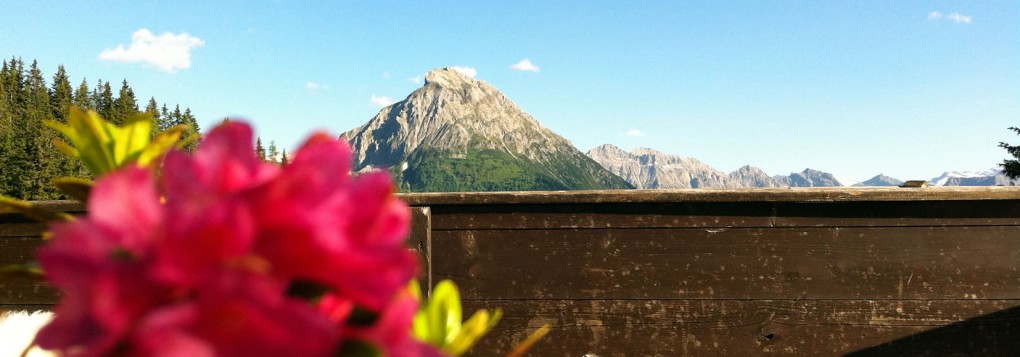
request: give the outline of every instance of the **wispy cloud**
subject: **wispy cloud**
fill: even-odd
[[[142,63],[153,66],[158,70],[169,73],[174,73],[178,70],[190,68],[191,64],[191,50],[206,43],[202,40],[186,33],[174,34],[167,32],[157,36],[148,30],[143,28],[134,32],[131,37],[133,42],[126,48],[122,44],[113,49],[106,49],[97,56],[100,60],[117,62],[134,63]]]
[[[465,67],[451,66],[449,68],[474,79],[477,74],[477,70],[475,68],[471,67]]]
[[[423,77],[419,75],[414,77],[408,78],[409,81],[415,84],[421,84],[422,78]]]
[[[631,129],[624,133],[624,136],[633,137],[641,137],[645,136],[645,132],[644,134],[641,130],[635,129]]]
[[[370,99],[370,104],[377,107],[385,107],[390,105],[394,103],[395,101],[389,97],[372,95]]]
[[[525,58],[519,62],[511,65],[508,67],[514,70],[528,72],[534,72],[536,73],[540,71],[540,68],[534,65],[529,59]]]
[[[932,21],[944,20],[951,21],[957,23],[965,23],[969,24],[972,20],[972,16],[964,15],[954,12],[947,15],[942,13],[938,11],[933,11],[928,14],[927,20]]]
[[[328,85],[323,84],[311,81],[309,81],[305,83],[305,88],[311,91],[316,91],[328,89]]]

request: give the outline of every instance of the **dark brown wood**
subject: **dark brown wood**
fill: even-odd
[[[47,304],[29,305],[25,304],[9,305],[4,305],[0,304],[0,316],[6,312],[19,312],[26,311],[30,312],[41,311],[50,311],[54,308],[52,304]]]
[[[0,266],[11,264],[21,264],[27,262],[33,258],[36,249],[44,244],[43,240],[38,237],[0,237]]]
[[[692,202],[835,202],[858,201],[899,201],[1020,200],[1020,187],[940,187],[918,188],[864,188],[835,187],[831,188],[789,188],[655,190],[560,191],[439,193],[415,193],[398,195],[408,204],[420,206],[510,204],[572,204],[595,203],[659,203]]]
[[[1012,356],[1020,352],[1020,300],[650,300],[473,300],[464,302],[466,310],[503,308],[504,316],[501,322],[470,354],[478,356],[497,355],[507,350],[543,324],[550,324],[551,332],[531,351],[534,356],[731,356],[771,354],[805,356],[836,356],[851,353],[862,355],[891,355],[879,352],[894,351],[897,356],[935,355]]]
[[[656,203],[482,205],[470,206],[434,206],[433,230],[476,229],[594,229],[714,227],[873,227],[1011,225],[1020,225],[1020,204],[1014,201],[891,201],[877,202],[802,203],[798,202],[702,202]]]
[[[53,201],[34,201],[32,205],[46,210],[63,212],[68,213],[81,213],[85,211],[85,205],[77,201],[63,200],[55,200]],[[0,206],[0,218],[6,215],[19,216],[16,211],[12,210],[5,206]],[[0,222],[4,222],[1,219]]]
[[[499,355],[543,323],[553,324],[553,331],[531,356],[654,356],[770,354],[797,355],[1020,355],[1020,266],[1020,187],[953,188],[812,188],[798,189],[538,192],[407,194],[399,196],[412,206],[408,245],[417,250],[422,264],[420,283],[427,286],[439,279],[451,278],[460,286],[466,309],[504,307],[504,322],[473,351],[473,355]],[[26,262],[40,243],[41,225],[15,213],[0,210],[0,264]],[[55,303],[58,295],[43,284],[19,278],[0,280],[0,309],[35,309]],[[52,201],[39,204],[78,215],[85,209],[80,203]]]
[[[432,285],[431,258],[431,216],[429,207],[411,207],[411,225],[408,240],[408,245],[418,253],[419,263],[418,283],[422,289],[425,296],[430,296]]]
[[[8,278],[0,279],[0,305],[31,305],[56,304],[59,299],[58,293],[44,282],[21,277],[15,278]]]
[[[1020,298],[1020,226],[979,226],[975,227],[827,228],[723,228],[683,229],[521,230],[436,231],[432,233],[434,279],[455,279],[465,297],[472,299],[689,299],[849,298],[856,299],[947,298]]]

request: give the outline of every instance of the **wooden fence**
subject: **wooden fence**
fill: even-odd
[[[532,350],[535,356],[831,355],[1020,355],[1020,188],[987,187],[981,188],[794,189],[500,193],[408,194],[401,197],[412,206],[413,222],[409,243],[422,254],[424,282],[452,279],[460,286],[467,310],[502,307],[504,320],[471,354],[485,357],[505,350],[544,323],[552,326],[552,332]],[[14,214],[0,214],[0,264],[25,261],[39,244],[42,227]],[[54,303],[56,297],[48,288],[25,281],[0,281],[0,308],[35,308]],[[81,212],[81,206],[55,201],[52,207]]]

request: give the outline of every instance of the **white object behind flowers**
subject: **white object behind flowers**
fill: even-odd
[[[0,311],[0,356],[8,356],[15,357],[20,356],[23,351],[31,342],[39,329],[52,319],[52,313],[43,311],[32,312],[20,311]],[[45,351],[35,347],[29,352],[28,357],[48,357],[55,356],[55,354]]]

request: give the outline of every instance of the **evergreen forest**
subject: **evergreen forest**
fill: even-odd
[[[75,86],[61,64],[48,82],[35,60],[28,67],[19,57],[3,61],[0,71],[0,195],[27,200],[65,199],[50,183],[51,179],[65,176],[91,178],[78,161],[68,157],[55,148],[53,140],[59,138],[59,134],[44,125],[44,120],[53,120],[64,123],[72,105],[84,110],[94,110],[102,117],[116,124],[120,124],[131,115],[141,112],[151,115],[154,119],[156,132],[178,125],[184,125],[188,128],[185,136],[199,133],[200,128],[189,107],[181,111],[180,104],[175,104],[172,109],[150,97],[143,108],[139,107],[137,98],[127,80],[122,80],[119,90],[115,93],[109,81],[98,80],[93,83],[84,78]],[[184,149],[191,151],[197,143],[191,142]]]

